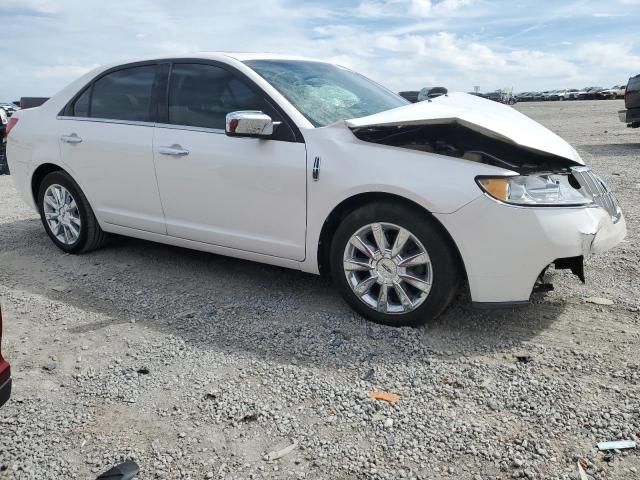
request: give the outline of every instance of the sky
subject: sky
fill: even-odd
[[[425,86],[444,86],[453,91],[472,91],[475,85],[482,91],[513,87],[516,92],[522,91],[626,84],[628,77],[640,73],[640,0],[495,1],[481,0],[149,0],[0,0],[0,18],[4,33],[0,42],[0,101],[15,100],[22,96],[50,96],[80,75],[101,64],[161,54],[181,55],[201,51],[255,51],[293,54],[322,59],[349,67],[396,91],[420,89]]]

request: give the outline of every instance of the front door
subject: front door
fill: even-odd
[[[155,126],[153,149],[159,187],[168,234],[177,237],[262,254],[295,260],[304,260],[306,225],[306,152],[304,143],[296,141],[291,126],[282,119],[260,90],[248,81],[222,66],[191,63],[175,63],[172,68],[169,82],[167,124]],[[261,110],[280,122],[273,139],[239,138],[225,136],[224,129],[226,113],[239,110]]]

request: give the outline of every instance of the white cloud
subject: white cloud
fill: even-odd
[[[53,79],[57,78],[66,79],[71,79],[79,77],[100,65],[98,63],[86,66],[74,65],[60,65],[38,66],[33,69],[32,73],[35,77],[43,79]]]
[[[53,0],[3,0],[0,4],[0,13],[20,15],[48,15],[56,13],[58,11]]]
[[[415,15],[419,17],[426,17],[430,15],[432,9],[432,5],[430,0],[411,0],[409,12],[410,14]]]
[[[0,100],[14,99],[22,95],[50,95],[94,65],[161,53],[181,54],[202,50],[265,51],[303,55],[334,61],[362,72],[394,90],[417,89],[425,85],[440,84],[456,90],[471,90],[474,84],[485,90],[511,85],[520,90],[579,87],[589,84],[615,84],[640,70],[636,34],[620,29],[599,31],[593,25],[615,25],[592,17],[600,11],[594,0],[580,0],[575,4],[533,3],[528,7],[503,8],[481,0],[363,0],[356,6],[316,1],[312,4],[291,0],[246,0],[213,5],[207,0],[177,3],[173,0],[128,0],[126,8],[116,8],[102,0],[0,0],[0,12],[13,12],[12,20],[3,25],[3,74],[0,78]],[[557,21],[584,26],[581,36],[558,27]]]

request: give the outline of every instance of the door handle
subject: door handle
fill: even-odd
[[[77,144],[82,142],[82,138],[81,138],[75,133],[71,133],[73,134],[61,136],[61,139],[63,142],[71,144]]]
[[[170,146],[161,146],[158,150],[160,154],[174,156],[185,156],[189,154],[189,150],[182,148],[179,144],[175,144]]]

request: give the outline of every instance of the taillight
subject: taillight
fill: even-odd
[[[8,135],[13,128],[17,123],[18,122],[18,118],[12,117],[8,119],[8,122],[6,128],[6,135]]]

